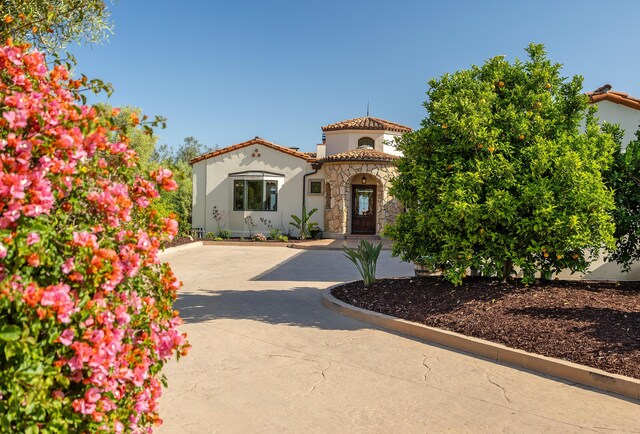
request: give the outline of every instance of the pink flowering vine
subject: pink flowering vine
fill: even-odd
[[[176,220],[160,217],[153,208],[159,189],[171,190],[177,187],[170,170],[158,169],[148,175],[142,172],[124,131],[117,131],[118,140],[112,141],[116,111],[107,114],[99,108],[79,104],[77,89],[82,83],[72,78],[64,66],[47,67],[43,54],[10,43],[0,48],[0,239],[0,409],[0,429],[19,432],[49,429],[58,432],[147,432],[161,421],[157,412],[162,380],[160,368],[173,354],[184,355],[190,347],[178,329],[181,321],[172,307],[180,284],[167,264],[162,264],[157,257],[160,247],[178,233]]]

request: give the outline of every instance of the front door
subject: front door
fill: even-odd
[[[352,221],[352,234],[376,234],[376,185],[354,185],[352,196],[352,208],[353,212]]]

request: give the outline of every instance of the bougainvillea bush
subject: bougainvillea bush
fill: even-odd
[[[125,133],[115,142],[109,140],[115,113],[80,104],[79,93],[86,80],[74,80],[63,65],[48,68],[43,55],[24,46],[8,44],[0,49],[0,254],[0,432],[141,432],[161,422],[157,413],[162,378],[160,368],[174,354],[185,354],[189,345],[177,329],[180,319],[172,307],[179,284],[168,265],[157,260],[158,249],[175,235],[178,225],[172,218],[160,218],[151,206],[160,189],[170,190],[176,187],[170,171],[159,169],[149,174],[141,173],[135,152],[129,148]]]

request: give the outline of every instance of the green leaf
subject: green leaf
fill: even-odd
[[[21,335],[21,328],[15,325],[3,325],[0,329],[0,340],[9,341],[15,341],[19,339]]]

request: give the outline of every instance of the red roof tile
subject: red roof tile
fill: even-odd
[[[200,161],[215,157],[253,145],[262,145],[270,148],[310,162],[315,161],[315,158],[309,153],[301,152],[285,147],[273,143],[256,136],[254,139],[224,148],[202,155],[191,160],[190,165]]]
[[[403,125],[377,118],[367,116],[347,120],[327,125],[321,128],[324,131],[351,130],[380,130],[398,132],[404,133],[413,131],[411,128]]]
[[[398,159],[399,157],[395,155],[389,154],[369,148],[359,148],[345,152],[331,155],[330,155],[318,161],[329,163],[329,162],[354,161],[393,161]]]
[[[638,110],[640,110],[640,99],[630,96],[626,93],[619,92],[611,90],[613,86],[607,84],[591,92],[587,92],[586,94],[589,98],[589,102],[596,103],[604,100],[619,104]]]

